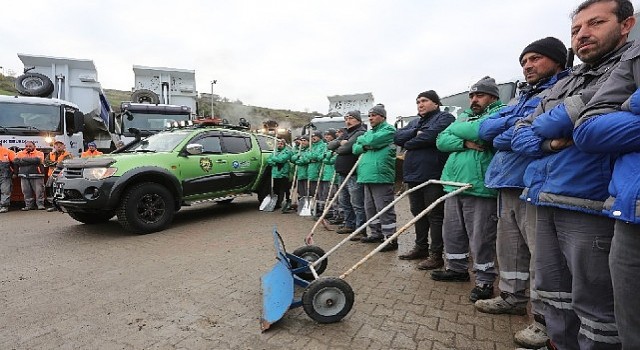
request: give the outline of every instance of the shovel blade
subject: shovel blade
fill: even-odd
[[[311,201],[309,198],[305,198],[301,206],[299,214],[301,216],[310,216],[312,215],[311,210]]]
[[[272,200],[272,196],[271,195],[267,195],[263,200],[260,205],[259,210],[264,211]]]
[[[273,196],[271,200],[264,209],[264,211],[269,212],[273,212],[277,204],[277,197],[275,196]]]
[[[260,325],[263,332],[267,330],[273,323],[281,319],[287,310],[291,307],[294,295],[294,279],[290,269],[283,260],[279,259],[276,264],[269,272],[262,276],[261,280],[263,299],[262,315]]]

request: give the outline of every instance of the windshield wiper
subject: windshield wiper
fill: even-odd
[[[156,150],[144,149],[135,149],[137,150],[132,150],[132,152],[151,153],[155,153],[157,152]]]
[[[10,128],[21,129],[27,129],[39,131],[39,129],[33,126],[7,126],[5,127],[1,127],[4,129]]]

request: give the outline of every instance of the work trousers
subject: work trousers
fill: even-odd
[[[526,294],[527,289],[530,289],[531,309],[533,314],[542,315],[543,303],[539,300],[535,287],[535,233],[536,207],[527,203],[519,198],[523,189],[511,188],[499,189],[498,200],[497,247],[497,258],[500,269],[499,276],[499,289],[507,295],[506,301],[515,305],[526,305],[529,299]]]
[[[277,196],[277,207],[281,206],[283,200],[285,199],[290,200],[290,186],[289,179],[285,177],[286,178],[274,178],[274,192]]]
[[[614,293],[615,309],[615,317],[623,349],[640,349],[640,300],[638,296],[640,289],[640,225],[616,221],[609,260]]]
[[[457,272],[468,272],[468,258],[470,253],[474,260],[473,270],[476,274],[476,284],[493,284],[497,273],[495,269],[497,216],[496,199],[465,195],[459,195],[445,199],[445,210],[443,226],[443,235],[447,268]]]
[[[394,195],[393,184],[384,184],[364,183],[364,204],[367,220],[369,220],[387,206],[394,200]],[[396,230],[396,214],[393,206],[392,206],[378,217],[378,218],[369,223],[370,236],[384,238],[388,237],[394,234]]]
[[[347,180],[347,183],[339,195],[340,195],[340,207],[344,216],[344,226],[350,228],[360,228],[366,221],[366,216],[364,208],[364,188],[362,184],[358,184],[354,175]],[[340,182],[343,183],[346,176],[340,175]]]
[[[442,255],[444,245],[442,235],[442,229],[444,217],[444,203],[442,202],[436,206],[428,213],[420,219],[415,222],[414,228],[416,235],[415,242],[415,246],[422,250],[430,250],[431,254]],[[445,195],[442,185],[436,184],[431,184],[413,192],[408,195],[411,213],[415,216],[418,215],[439,198]],[[421,183],[407,183],[410,190]],[[431,246],[429,243],[429,234],[431,241]]]
[[[10,200],[12,189],[12,183],[13,179],[10,177],[0,177],[0,207],[9,207],[10,205]]]
[[[620,349],[621,346],[615,321],[613,292],[608,260],[615,221],[607,217],[552,207],[537,206],[536,211],[536,286],[539,298],[545,304],[544,311],[548,335],[559,349],[592,349],[596,350],[613,349]]]
[[[43,208],[44,206],[45,196],[44,177],[38,177],[36,178],[21,178],[21,187],[24,198],[26,208],[36,208],[34,207]]]

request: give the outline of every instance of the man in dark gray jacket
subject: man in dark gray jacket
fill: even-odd
[[[403,180],[411,189],[422,183],[432,179],[440,179],[448,154],[438,150],[435,143],[437,136],[455,120],[454,116],[447,112],[440,111],[441,102],[437,93],[431,89],[419,94],[416,99],[418,114],[417,118],[409,122],[407,126],[397,130],[394,140],[395,144],[405,148],[403,164]],[[444,214],[444,202],[432,209],[425,217],[416,222],[415,227],[416,235],[414,249],[398,257],[404,260],[425,259],[418,263],[418,269],[428,270],[442,267],[444,263],[442,255],[443,249],[442,227]],[[410,208],[414,216],[419,214],[445,193],[441,185],[432,184],[409,194]],[[431,233],[431,247],[429,243],[429,233]]]
[[[339,176],[340,183],[344,182],[347,175],[356,163],[358,156],[354,155],[352,151],[353,145],[358,137],[366,132],[366,128],[362,124],[361,112],[357,110],[349,111],[344,117],[346,127],[346,131],[341,137],[336,140],[329,142],[328,149],[337,152],[335,164],[335,169]],[[355,171],[352,176],[347,180],[347,184],[339,195],[340,204],[344,217],[344,225],[336,231],[340,234],[346,234],[351,233],[366,222],[366,215],[364,209],[364,190],[362,184],[358,184]],[[357,236],[352,240],[358,240],[361,238]]]

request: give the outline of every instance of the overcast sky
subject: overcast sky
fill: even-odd
[[[212,79],[218,80],[214,93],[255,106],[326,113],[329,106],[327,95],[373,92],[376,102],[384,103],[390,116],[415,114],[415,96],[422,91],[433,88],[443,97],[466,89],[483,76],[490,75],[500,82],[522,77],[517,58],[524,47],[532,41],[548,36],[556,36],[569,46],[570,12],[582,1],[576,0],[555,0],[347,1],[254,0],[216,1],[115,0],[111,1],[69,0],[55,1],[43,0],[27,1],[8,0],[1,3],[3,16],[0,22],[0,64],[6,74],[10,70],[21,72],[22,65],[16,53],[88,59],[95,61],[103,88],[130,90],[134,84],[133,65],[188,69],[196,71],[196,87],[199,92],[210,92]],[[640,0],[633,0],[637,10]]]

